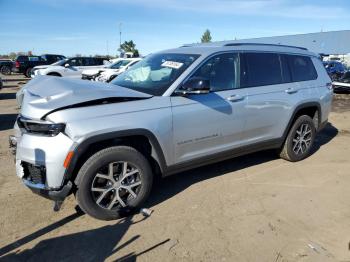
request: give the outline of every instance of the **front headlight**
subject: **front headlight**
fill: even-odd
[[[65,128],[65,124],[61,123],[51,123],[40,121],[38,121],[27,119],[23,117],[18,117],[17,122],[19,127],[25,129],[27,133],[39,134],[47,136],[55,136],[62,132],[64,132]]]

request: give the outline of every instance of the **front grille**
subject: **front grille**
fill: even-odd
[[[24,179],[25,179],[35,184],[45,184],[46,176],[46,168],[43,166],[33,165],[29,163],[25,162],[20,163],[22,164],[24,173]]]

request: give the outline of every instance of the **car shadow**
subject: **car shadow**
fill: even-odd
[[[229,173],[237,171],[271,161],[279,158],[277,150],[267,150],[234,158],[213,164],[204,166],[177,174],[157,181],[149,199],[146,204],[146,206],[151,207],[165,201],[170,198],[196,183],[219,176],[226,175],[231,175]],[[312,154],[316,153],[322,146],[330,142],[338,133],[338,129],[330,123],[328,123],[321,132],[317,134],[311,153]]]
[[[144,217],[138,221],[134,221],[132,216],[126,217],[119,220],[114,225],[106,225],[99,228],[47,239],[41,241],[32,248],[6,254],[24,244],[29,242],[38,237],[66,224],[79,217],[82,214],[78,213],[66,218],[34,233],[5,247],[0,249],[0,255],[7,254],[1,257],[1,261],[87,261],[103,261],[139,239],[141,235],[135,235],[121,244],[120,241],[131,226],[141,222],[149,217]],[[136,261],[137,257],[154,249],[171,240],[166,239],[158,243],[152,245],[143,251],[138,253],[132,252],[116,261]]]
[[[5,100],[16,99],[16,93],[0,93],[0,100]]]
[[[334,137],[338,135],[338,129],[328,122],[324,128],[318,133],[315,139],[313,148],[312,149],[311,154],[313,154],[317,152],[322,146],[330,142]]]
[[[17,114],[0,114],[0,131],[8,130],[13,128],[16,120],[17,118]]]

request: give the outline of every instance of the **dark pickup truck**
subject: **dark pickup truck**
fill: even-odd
[[[23,55],[17,56],[17,57],[14,64],[13,65],[12,71],[18,73],[23,73],[25,76],[30,77],[31,71],[33,67],[41,65],[48,65],[56,62],[59,60],[65,59],[65,56],[61,55],[49,54],[43,54],[45,55],[37,56],[33,56]]]
[[[5,74],[3,75],[7,75],[11,74],[11,69],[13,65],[13,61],[12,61],[9,59],[0,59],[0,73]]]

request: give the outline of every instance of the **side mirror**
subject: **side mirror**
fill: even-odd
[[[67,63],[63,66],[66,68],[67,68],[71,66]]]
[[[194,77],[185,81],[183,84],[175,93],[180,95],[195,94],[208,94],[210,91],[210,82],[208,79],[199,77]]]

